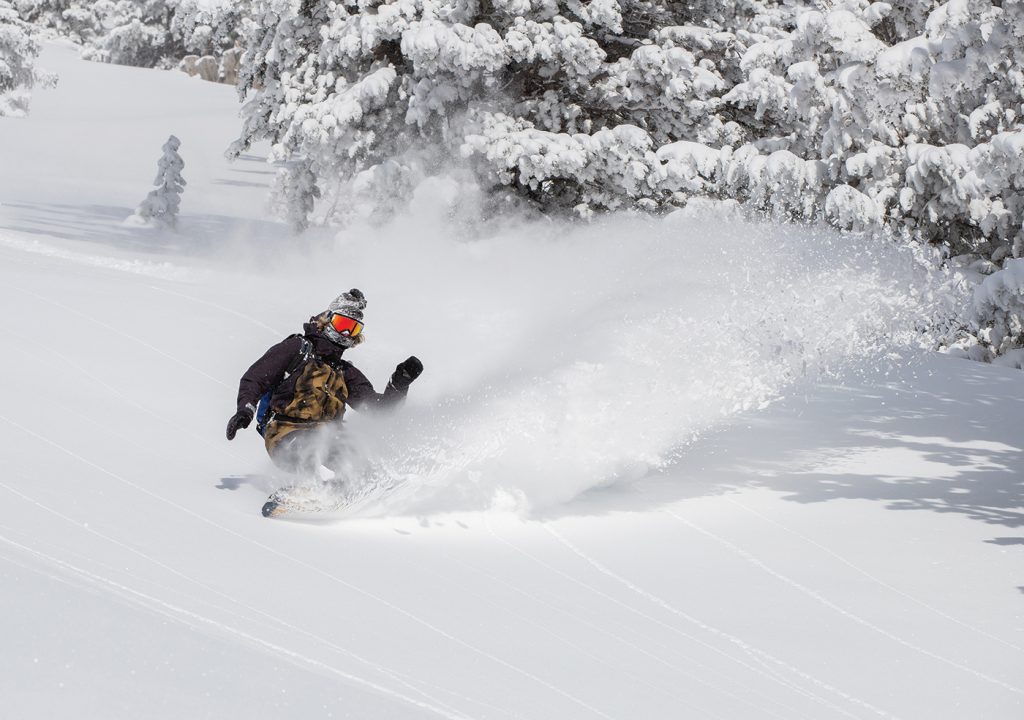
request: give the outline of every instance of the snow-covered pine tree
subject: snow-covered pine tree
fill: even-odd
[[[208,8],[197,0],[183,0],[176,8],[171,21],[171,26],[176,35],[183,38],[183,44],[188,53],[200,56],[213,55],[219,47],[222,41],[221,34],[224,30],[214,18],[214,8]]]
[[[173,228],[176,224],[180,201],[186,182],[182,175],[184,163],[178,152],[181,142],[172,134],[162,147],[163,153],[158,163],[158,170],[154,184],[156,188],[149,193],[139,206],[131,219],[133,224],[154,225]]]
[[[1022,182],[1012,155],[1024,114],[1024,0],[953,0],[904,6],[864,0],[836,0],[827,4],[745,0],[667,4],[629,0],[553,3],[525,0],[494,0],[488,3],[348,0],[255,0],[240,84],[245,120],[234,154],[258,139],[269,139],[276,163],[303,159],[331,206],[345,209],[337,191],[363,172],[387,162],[404,168],[404,177],[423,177],[462,155],[486,187],[511,189],[547,210],[573,207],[582,213],[621,207],[672,208],[697,197],[734,199],[784,218],[825,219],[850,228],[888,226],[949,247],[996,257],[1024,252]]]
[[[242,28],[249,22],[249,0],[213,3],[199,0],[12,0],[22,19],[37,26],[49,28],[83,46],[83,56],[91,60],[147,67],[172,67],[188,54],[211,55],[218,59],[225,52],[234,54],[235,43],[243,36]]]
[[[51,29],[75,42],[84,46],[105,32],[102,20],[115,4],[109,0],[94,2],[87,0],[14,0],[15,6],[24,20],[38,27]]]
[[[41,78],[33,67],[40,50],[39,44],[35,37],[32,26],[22,20],[10,0],[0,0],[0,116],[23,116],[27,114],[33,85]]]
[[[179,0],[172,8],[171,31],[188,53],[220,59],[227,53],[233,53],[236,46],[242,39],[251,9],[247,1],[238,0],[230,3],[210,3],[205,0]]]
[[[479,169],[495,183],[514,186],[543,203],[593,201],[595,205],[614,207],[627,199],[627,193],[650,194],[637,186],[636,133],[608,137],[621,159],[588,174],[608,181],[603,189],[575,171],[605,146],[586,152],[561,142],[565,133],[589,134],[627,124],[650,128],[657,143],[696,127],[695,137],[710,143],[730,139],[733,128],[720,128],[707,102],[725,84],[714,68],[714,57],[729,53],[728,41],[709,30],[650,36],[675,17],[662,6],[647,2],[604,0],[560,5],[506,0],[490,3],[398,1],[389,3],[259,0],[254,3],[254,33],[247,38],[239,88],[246,101],[243,132],[231,151],[237,154],[257,139],[270,139],[275,162],[303,156],[328,194],[360,172],[385,161],[416,162],[430,171],[465,148],[468,154],[485,157]],[[549,148],[551,157],[520,167],[521,155],[495,154],[500,136],[537,131],[545,135],[526,139]],[[481,147],[466,138],[486,138]],[[725,4],[751,6],[749,1]]]
[[[174,34],[171,27],[176,3],[171,0],[117,0],[113,2],[96,3],[92,8],[100,17],[104,30],[83,52],[83,57],[110,63],[146,67],[171,67],[187,53],[179,37]]]
[[[272,161],[288,162],[292,155],[277,142],[290,123],[281,113],[292,113],[309,99],[303,91],[303,78],[317,79],[317,68],[303,69],[315,63],[314,56],[318,50],[318,30],[324,19],[322,4],[305,0],[296,9],[281,0],[252,0],[252,19],[245,41],[246,49],[241,59],[238,91],[240,99],[245,101],[241,134],[228,151],[229,156],[237,157],[254,142],[267,137],[274,142]],[[326,77],[321,80],[321,86],[327,81]]]
[[[316,178],[310,169],[308,162],[299,160],[291,163],[285,163],[278,171],[272,190],[271,202],[287,221],[294,232],[299,234],[309,227],[310,216],[314,209],[316,200],[322,195],[316,184]]]
[[[917,237],[948,245],[953,252],[982,252],[992,257],[1013,247],[1020,220],[1001,197],[1012,188],[1015,163],[1001,165],[1007,172],[993,172],[992,158],[1006,156],[1007,133],[1020,132],[1024,77],[1018,69],[1024,47],[1024,18],[1019,0],[996,3],[963,0],[908,8],[846,0],[831,4],[829,11],[805,10],[797,14],[795,26],[785,34],[764,38],[747,49],[739,64],[745,75],[723,98],[742,127],[755,130],[751,143],[761,151],[784,149],[805,160],[823,162],[820,192],[827,192],[826,217],[846,227],[885,224],[910,230]],[[891,46],[884,39],[898,39]]]

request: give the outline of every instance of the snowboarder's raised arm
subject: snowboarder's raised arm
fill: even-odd
[[[416,357],[412,356],[397,366],[383,393],[377,393],[372,384],[361,371],[351,364],[345,365],[345,379],[348,390],[348,401],[354,409],[394,407],[406,397],[409,385],[422,373],[423,365]]]

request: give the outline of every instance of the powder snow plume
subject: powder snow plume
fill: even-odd
[[[663,220],[618,215],[589,225],[538,223],[509,226],[485,239],[466,240],[442,229],[445,222],[419,213],[378,229],[351,230],[339,239],[337,249],[314,261],[315,288],[360,286],[368,295],[367,343],[349,355],[377,384],[410,352],[420,357],[427,368],[402,411],[384,419],[352,414],[347,427],[365,450],[373,482],[400,483],[367,513],[437,512],[494,508],[537,511],[566,502],[589,489],[633,478],[669,464],[693,439],[744,412],[756,410],[800,383],[879,362],[892,352],[928,343],[923,327],[933,314],[930,270],[911,250],[881,238],[853,236],[829,230],[678,213]]]

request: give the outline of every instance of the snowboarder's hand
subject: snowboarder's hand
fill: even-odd
[[[400,388],[408,387],[423,371],[423,365],[421,361],[414,356],[410,357],[398,365],[391,379],[392,384]]]
[[[253,418],[253,413],[247,408],[238,411],[229,421],[226,432],[226,436],[229,441],[233,440],[238,430],[246,428],[249,426]]]

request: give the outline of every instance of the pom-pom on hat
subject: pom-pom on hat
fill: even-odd
[[[328,307],[327,312],[329,314],[337,313],[354,319],[363,322],[364,317],[363,312],[367,304],[365,297],[360,290],[353,288],[347,292],[343,293],[333,300]]]

